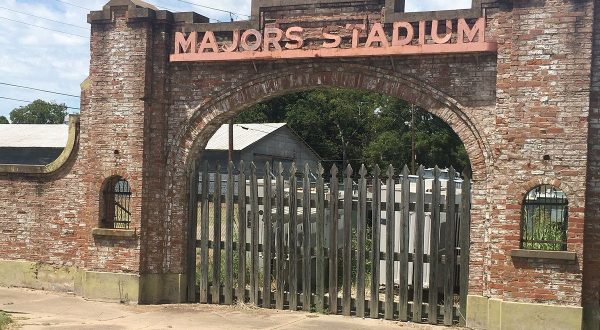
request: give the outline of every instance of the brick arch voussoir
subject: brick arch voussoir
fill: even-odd
[[[487,175],[486,160],[490,159],[490,149],[474,123],[464,111],[459,102],[443,92],[416,78],[377,68],[353,64],[347,64],[333,69],[329,66],[323,67],[316,65],[293,66],[285,70],[263,74],[236,86],[225,89],[218,97],[204,102],[196,107],[186,126],[178,133],[176,141],[180,141],[173,156],[176,168],[190,171],[194,157],[202,150],[208,140],[221,124],[250,106],[280,95],[320,87],[328,86],[373,91],[403,99],[425,109],[448,123],[461,139],[469,155],[475,181],[484,180]]]

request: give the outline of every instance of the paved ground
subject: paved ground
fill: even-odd
[[[90,301],[72,295],[16,288],[0,288],[0,309],[10,313],[19,326],[25,329],[39,329],[43,328],[64,329],[191,329],[343,329],[395,329],[399,330],[420,329],[443,329],[441,328],[386,321],[354,318],[262,309],[245,306],[181,305],[143,306]]]

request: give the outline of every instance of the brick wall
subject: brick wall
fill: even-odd
[[[192,163],[210,136],[222,123],[248,106],[283,93],[327,85],[382,92],[418,104],[448,122],[466,144],[474,171],[470,293],[517,301],[580,305],[582,301],[582,275],[586,279],[586,296],[597,300],[598,284],[591,274],[597,267],[597,227],[599,195],[594,170],[600,162],[596,157],[599,109],[597,77],[590,83],[592,49],[593,1],[548,0],[544,1],[520,1],[512,7],[507,1],[488,2],[488,40],[499,42],[498,54],[409,56],[389,58],[332,59],[263,62],[197,63],[168,63],[174,31],[194,27],[194,23],[172,22],[168,15],[136,17],[140,12],[126,11],[126,7],[113,7],[110,15],[92,22],[92,60],[89,91],[83,95],[80,140],[78,156],[57,174],[47,177],[0,174],[0,224],[3,234],[0,238],[0,252],[3,258],[41,261],[59,265],[74,265],[96,270],[152,273],[185,272],[188,184]],[[555,184],[567,193],[570,207],[568,249],[578,254],[577,262],[510,258],[510,251],[519,247],[520,209],[525,192],[541,183]],[[100,189],[104,179],[114,174],[126,176],[133,188],[133,227],[140,229],[140,239],[128,240],[93,238],[90,229],[98,225]],[[265,13],[266,25],[300,25],[316,33],[324,21],[340,29],[347,23],[373,22],[382,18],[380,1],[372,1],[360,6],[322,6],[282,7]],[[590,141],[590,173],[587,182],[588,133]],[[587,251],[583,254],[585,222]],[[586,212],[586,184],[590,187]],[[596,58],[594,70],[600,72],[600,65]]]
[[[590,325],[594,324],[596,328],[600,327],[600,279],[598,275],[600,271],[600,206],[600,159],[600,6],[596,5],[595,10],[593,55],[590,100],[588,143],[589,147],[588,154],[587,190],[585,215],[584,252],[583,293],[583,304],[596,311],[595,316],[591,312],[586,312],[585,318],[589,319]],[[595,317],[595,322],[590,320]]]

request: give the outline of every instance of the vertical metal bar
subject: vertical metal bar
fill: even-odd
[[[202,171],[201,200],[201,222],[200,235],[201,235],[200,246],[200,303],[208,303],[208,283],[209,261],[208,240],[209,242],[209,185],[208,164],[205,160]]]
[[[394,256],[395,248],[394,250],[395,232],[395,209],[394,211],[395,194],[394,169],[392,165],[389,165],[387,172],[386,197],[387,197],[386,206],[386,276],[385,313],[384,317],[389,320],[393,319],[394,315],[394,265]]]
[[[214,211],[213,228],[213,273],[212,286],[213,290],[212,295],[212,303],[217,305],[220,301],[220,281],[221,259],[221,207],[222,209],[221,200],[221,166],[219,162],[216,169],[213,202]]]
[[[401,192],[402,196],[401,201],[400,237],[399,242],[400,260],[399,265],[400,271],[399,292],[399,319],[404,322],[408,321],[408,309],[409,305],[408,300],[408,284],[409,262],[409,245],[410,211],[410,180],[409,176],[410,172],[407,166],[405,166],[402,173],[402,181]]]
[[[430,234],[430,242],[429,263],[430,267],[429,274],[429,293],[428,320],[430,324],[437,324],[438,320],[438,277],[439,252],[440,211],[441,192],[440,179],[440,169],[436,166],[434,170],[434,178],[432,184],[432,204]]]
[[[363,164],[360,169],[359,173],[360,177],[359,181],[357,217],[357,258],[356,262],[357,268],[357,277],[356,281],[357,285],[356,305],[356,315],[361,318],[365,318],[365,270],[366,260],[365,256],[366,244],[366,208],[367,186],[366,179],[367,171],[365,165]]]
[[[424,198],[425,191],[423,173],[424,175],[424,167],[420,166],[418,170],[418,176],[416,190],[416,211],[415,234],[415,246],[413,262],[414,267],[413,274],[413,306],[412,315],[413,322],[422,323],[423,284],[423,268],[424,246],[424,234],[425,220],[424,205],[425,201]]]
[[[285,261],[284,252],[284,227],[283,223],[284,219],[284,189],[283,166],[279,161],[275,168],[276,176],[276,190],[275,194],[276,198],[276,230],[275,234],[276,260],[275,276],[276,286],[276,292],[275,296],[277,309],[283,309],[284,303],[284,265]]]
[[[257,181],[256,166],[253,161],[250,166],[251,170],[250,189],[251,235],[250,245],[251,247],[251,269],[250,288],[251,300],[255,306],[259,305],[259,244],[259,229],[260,225],[259,220],[258,184]]]
[[[317,312],[324,312],[325,280],[325,272],[324,241],[325,234],[324,219],[324,204],[325,196],[323,175],[325,171],[319,162],[317,169],[316,192],[317,203],[316,208],[316,288],[316,295],[315,303]]]
[[[346,168],[344,182],[344,201],[343,205],[344,209],[343,236],[343,290],[342,313],[346,316],[350,316],[351,310],[351,304],[352,260],[352,195],[353,183],[352,178],[353,170],[350,164]]]
[[[329,224],[330,235],[329,244],[329,309],[330,313],[335,315],[338,311],[337,298],[338,292],[337,269],[337,251],[338,217],[339,210],[338,209],[339,194],[338,187],[338,178],[337,180],[338,171],[337,167],[334,163],[330,171],[331,175],[330,188],[330,196],[329,205],[330,209]]]
[[[444,292],[444,325],[449,326],[453,324],[454,278],[455,264],[455,235],[456,231],[455,224],[456,211],[455,206],[455,196],[456,192],[455,183],[455,171],[453,167],[451,167],[448,173],[449,177],[447,185],[447,198],[446,221],[446,241],[445,252],[446,256]]]
[[[233,302],[233,221],[234,211],[233,170],[234,166],[232,161],[228,163],[227,188],[226,202],[225,245],[225,271],[224,300],[224,304],[231,305]]]
[[[370,317],[374,319],[379,318],[379,287],[380,281],[379,277],[380,273],[380,235],[381,213],[381,192],[380,169],[378,165],[376,165],[373,171],[373,184],[372,207],[372,245],[371,258],[372,262],[371,283]]]
[[[460,230],[460,278],[459,282],[460,288],[460,326],[466,326],[466,313],[469,278],[470,240],[470,224],[471,216],[470,212],[471,208],[471,176],[470,169],[467,168],[464,172],[461,195],[461,207]]]
[[[246,302],[246,295],[245,291],[246,287],[246,273],[247,269],[246,262],[246,254],[247,256],[246,247],[247,218],[246,209],[246,186],[245,165],[243,161],[240,161],[239,165],[238,188],[238,264],[238,289],[236,297],[239,302]]]
[[[263,190],[264,192],[263,221],[264,226],[263,235],[263,296],[262,307],[271,308],[271,261],[272,239],[273,241],[271,215],[272,209],[271,205],[272,191],[271,171],[269,162],[266,162],[264,169],[264,185]]]
[[[297,203],[297,177],[296,179],[297,171],[296,164],[292,163],[290,170],[289,210],[289,309],[295,311],[298,307],[298,302],[297,295],[298,291],[297,286],[298,282],[297,269],[297,264],[298,260],[297,255],[297,214],[298,210]]]
[[[196,302],[196,271],[197,255],[196,251],[197,231],[198,190],[199,176],[197,164],[195,161],[190,175],[189,190],[189,202],[188,212],[189,216],[188,223],[188,233],[187,266],[187,298],[188,302]]]
[[[312,257],[311,248],[311,242],[310,238],[311,234],[311,227],[310,220],[311,210],[310,203],[311,199],[310,170],[308,163],[306,163],[304,168],[303,189],[303,246],[303,311],[310,311],[311,307],[311,261]]]

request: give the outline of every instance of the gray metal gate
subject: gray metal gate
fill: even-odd
[[[411,176],[407,167],[397,176],[390,165],[383,175],[377,166],[369,174],[363,165],[356,176],[349,165],[339,179],[337,166],[333,166],[327,176],[322,166],[284,169],[280,162],[273,170],[267,162],[264,172],[258,173],[255,164],[213,168],[206,162],[192,182],[191,205],[192,224],[189,267],[190,283],[190,300],[202,303],[231,304],[237,301],[270,308],[312,311],[366,317],[450,325],[464,322],[468,279],[470,204],[471,183],[468,174],[461,179],[452,168],[447,171],[419,169],[417,175]]]

